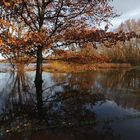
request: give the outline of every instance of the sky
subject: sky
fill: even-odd
[[[121,16],[118,17],[113,19],[111,22],[113,25],[114,26],[110,28],[114,28],[116,27],[126,20],[129,19],[133,19],[131,18],[136,19],[140,19],[140,0],[113,0],[113,2],[111,2],[111,4],[114,8],[114,11],[117,11],[115,12]]]
[[[123,22],[128,19],[140,19],[140,0],[113,0],[113,2],[109,3],[114,7],[114,11],[116,11],[116,13],[120,15],[119,17],[115,18],[111,21],[111,24],[114,25],[110,27],[112,30],[118,26]],[[0,54],[0,59],[2,58]]]

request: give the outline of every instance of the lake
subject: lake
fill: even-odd
[[[35,91],[34,80],[35,72],[28,72],[20,74],[16,73],[4,72],[0,72],[0,139],[5,140],[54,140],[58,139],[65,140],[89,140],[93,139],[98,140],[133,140],[131,139],[140,140],[140,134],[139,132],[140,128],[140,71],[136,70],[120,70],[100,70],[91,72],[75,73],[51,73],[43,72],[43,95],[36,95]]]

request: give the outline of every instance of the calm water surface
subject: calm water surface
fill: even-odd
[[[89,139],[102,140],[140,140],[140,71],[133,70],[129,71],[123,70],[102,70],[94,72],[89,72],[73,74],[62,73],[64,74],[57,73],[53,74],[49,73],[43,73],[43,94],[38,96],[35,94],[34,79],[35,72],[17,73],[16,74],[0,72],[0,139],[5,140],[59,140],[57,139],[66,140],[85,140]]]

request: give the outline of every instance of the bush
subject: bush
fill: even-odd
[[[102,52],[102,54],[109,58],[109,61],[115,63],[129,63],[133,65],[140,64],[140,47],[136,45],[135,45],[132,43],[128,42],[124,44],[123,44],[119,42],[120,43],[117,43],[114,47],[110,48],[107,48],[103,47]]]

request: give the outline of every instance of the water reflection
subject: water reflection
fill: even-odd
[[[11,131],[23,131],[22,136],[27,133],[28,137],[27,139],[36,139],[36,136],[41,133],[42,136],[41,139],[45,139],[46,135],[51,139],[56,139],[59,135],[59,138],[64,139],[86,139],[87,136],[89,140],[93,138],[100,139],[113,139],[121,139],[130,137],[119,131],[118,124],[120,129],[124,127],[124,131],[130,131],[129,127],[125,127],[126,123],[129,126],[130,121],[140,123],[139,117],[140,115],[140,104],[139,106],[140,98],[139,94],[140,88],[140,71],[108,70],[104,71],[100,71],[74,74],[53,74],[45,73],[43,74],[44,80],[43,87],[41,95],[35,95],[35,89],[34,82],[32,81],[34,74],[30,72],[26,73],[22,72],[17,72],[14,76],[7,73],[7,77],[3,77],[2,79],[5,83],[0,91],[0,124],[1,124],[0,128],[2,137],[4,133]],[[41,131],[37,133],[33,133],[29,134],[29,129],[36,130],[41,129],[45,129],[45,133]],[[140,136],[139,133],[135,133],[137,140]],[[139,129],[140,126],[136,126],[132,129]],[[46,128],[54,128],[52,129],[48,131]],[[56,135],[54,135],[54,131],[56,131]],[[12,136],[9,137],[12,139]]]
[[[15,73],[8,74],[9,77],[7,81],[3,81],[5,82],[5,88],[4,86],[0,93],[1,97],[1,99],[4,95],[3,102],[0,107],[1,109],[0,121],[1,125],[14,125],[11,127],[15,127],[14,122],[14,121],[18,121],[19,124],[19,121],[18,119],[21,117],[22,119],[28,113],[32,110],[33,105],[34,106],[33,94],[30,92],[32,88],[31,82],[31,78],[23,72],[16,71],[18,72],[14,74]]]

